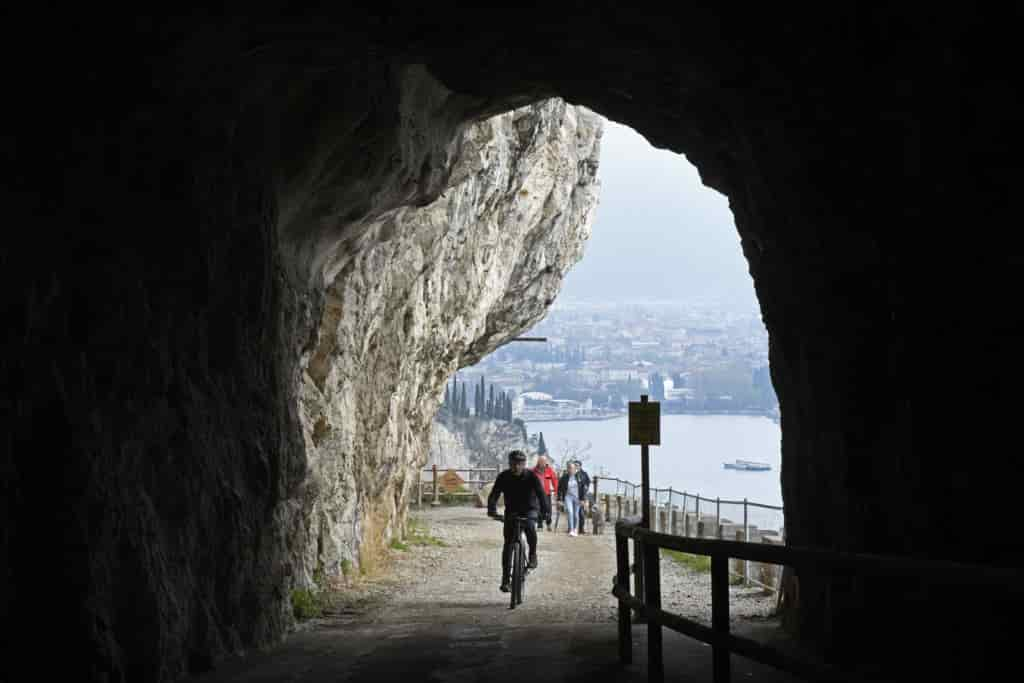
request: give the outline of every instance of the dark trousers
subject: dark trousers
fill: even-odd
[[[515,540],[515,523],[514,516],[506,512],[504,526],[504,544],[502,554],[502,583],[510,577],[513,547]],[[536,519],[531,516],[522,526],[527,538],[530,556],[536,555],[537,542]]]
[[[557,504],[554,494],[548,494],[548,498],[550,506],[550,510],[554,511]],[[544,520],[539,520],[537,524],[537,531],[544,531]],[[547,524],[547,530],[551,532],[551,522],[549,517]]]

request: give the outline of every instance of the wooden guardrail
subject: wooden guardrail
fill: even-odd
[[[784,543],[784,532],[781,518],[783,508],[742,499],[732,500],[717,498],[707,498],[670,487],[666,489],[651,488],[650,530],[673,535],[702,538],[714,538],[779,545]],[[639,484],[603,475],[601,493],[597,489],[595,476],[595,496],[604,521],[609,524],[625,517],[641,516]],[[735,559],[729,575],[741,579],[745,585],[756,585],[778,594],[782,574],[775,565],[756,563]],[[756,511],[766,511],[777,518],[778,523],[767,526],[758,525]],[[741,518],[733,520],[723,516],[723,506],[733,506],[738,513],[741,509]]]
[[[441,472],[436,464],[427,468],[423,468],[417,473],[416,492],[416,501],[418,506],[422,506],[425,490],[431,490],[431,506],[440,505],[440,495],[456,497],[471,497],[476,496],[481,488],[486,484],[494,480],[499,472],[498,468],[446,468]],[[452,471],[459,475],[465,490],[444,490],[442,478],[448,471]]]
[[[662,626],[712,645],[713,651],[713,679],[715,683],[730,681],[730,655],[734,653],[815,681],[861,681],[865,679],[822,664],[805,661],[750,639],[729,633],[728,565],[730,558],[781,565],[820,574],[893,577],[959,585],[995,586],[1024,598],[1024,570],[939,561],[843,552],[712,539],[688,538],[661,533],[641,528],[641,517],[629,517],[616,522],[616,570],[613,593],[618,600],[618,637],[620,658],[623,663],[632,662],[632,626],[629,610],[634,610],[646,620],[648,629],[648,674],[651,681],[663,681]],[[711,556],[712,592],[712,627],[661,609],[660,580],[660,548]],[[630,568],[628,542],[633,539],[635,566],[643,576],[637,596],[630,593]]]

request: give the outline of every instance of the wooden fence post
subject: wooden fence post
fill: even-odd
[[[668,519],[667,533],[675,533],[676,531],[675,517],[672,513],[672,486],[669,486],[669,502],[665,504],[665,508],[669,511],[665,514]]]
[[[724,638],[729,635],[729,603],[728,580],[728,556],[716,554],[711,556],[712,590],[712,628],[717,636]],[[730,652],[727,645],[723,641],[721,645],[713,645],[713,682],[718,683],[727,683],[731,680],[730,671]]]
[[[620,663],[627,664],[632,664],[632,626],[630,618],[630,608],[620,600],[618,604],[618,632]],[[616,583],[621,591],[628,593],[630,584],[629,577],[629,562],[628,541],[627,537],[616,534],[616,554],[617,566]]]
[[[432,507],[440,506],[438,487],[439,483],[438,481],[437,468],[437,464],[435,463],[432,468],[433,480],[433,499],[431,503]]]
[[[716,538],[722,539],[722,526],[721,509],[720,497],[716,497],[716,523],[717,527],[716,532]]]
[[[747,561],[743,559],[735,559],[735,573],[744,577],[746,583],[747,572],[746,569]],[[744,538],[743,539],[744,532],[738,528],[735,532],[735,540],[738,542],[743,542]]]
[[[644,544],[640,541],[634,538],[633,541],[634,577],[634,595],[642,601],[645,599],[646,594],[644,590],[644,552],[643,548]],[[639,612],[634,613],[635,623],[646,623],[646,617]]]
[[[645,605],[654,609],[660,609],[661,605],[660,582],[660,547],[656,545],[645,545],[645,557],[644,561],[645,581]],[[658,683],[664,680],[664,667],[662,645],[662,625],[653,619],[648,619],[648,680]]]
[[[743,535],[742,542],[750,542],[748,515],[748,500],[745,496],[744,500],[743,523]],[[743,567],[744,585],[749,587],[750,581],[749,562],[744,560]]]

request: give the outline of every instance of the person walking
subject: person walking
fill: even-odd
[[[571,461],[558,483],[557,494],[559,501],[563,503],[567,514],[569,536],[577,536],[578,518],[580,511],[580,503],[581,495],[585,495],[586,490],[582,485],[576,463]]]
[[[554,503],[558,488],[558,477],[553,467],[549,465],[545,455],[539,455],[537,459],[537,464],[532,470],[540,479],[544,487],[545,495],[548,497],[549,503]],[[548,531],[552,531],[550,515],[546,521]],[[543,531],[545,525],[541,523],[537,525],[537,531]]]
[[[593,504],[592,493],[590,489],[591,481],[590,477],[585,471],[580,460],[575,461],[578,473],[581,487],[580,500],[580,513],[578,516],[578,534],[585,534],[585,519]]]

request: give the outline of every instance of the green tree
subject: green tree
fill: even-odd
[[[545,443],[544,439],[543,432],[540,432],[539,436],[538,449],[538,455],[548,455],[548,450]]]
[[[479,393],[478,416],[484,417],[486,412],[486,387],[485,376],[481,374],[479,389]]]

